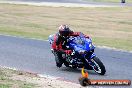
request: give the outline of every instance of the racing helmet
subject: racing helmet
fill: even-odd
[[[68,35],[74,32],[72,31],[71,31],[69,27],[66,25],[60,25],[59,28],[59,34],[62,36],[70,36]]]

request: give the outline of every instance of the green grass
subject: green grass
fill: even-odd
[[[11,87],[7,84],[0,84],[0,88],[9,88]]]
[[[34,86],[36,85],[32,84],[28,84],[24,83],[26,84],[20,86],[20,88],[36,88]]]
[[[16,80],[12,80],[10,79],[6,80],[8,79],[4,80],[2,81],[4,82],[0,83],[0,88],[14,88],[12,87],[17,88],[35,88],[35,84],[27,83],[22,81]]]
[[[108,2],[119,3],[122,1],[120,0],[86,0],[84,1],[88,1],[99,2]],[[128,3],[132,3],[132,0],[124,0]]]
[[[121,49],[127,50],[131,51],[132,50],[131,43],[132,45],[131,41],[132,42],[131,40],[127,40],[127,39],[123,41],[121,39],[115,38],[109,38],[105,39],[107,38],[98,37],[94,37],[93,40],[93,42],[97,45],[99,45],[111,47],[115,47]],[[115,42],[110,42],[113,41]],[[127,45],[127,46],[126,47],[126,45]]]
[[[19,71],[12,70],[8,69],[0,68],[0,88],[35,88],[36,86],[36,84],[29,83],[24,81],[21,81],[21,78],[20,80],[16,80],[11,78],[14,74],[17,75],[19,74]]]
[[[132,50],[132,7],[110,7],[104,8],[106,7],[91,8],[93,7],[85,8],[70,8],[60,7],[62,8],[56,7],[43,7],[23,5],[22,5],[0,4],[0,34],[6,34],[11,35],[28,37],[30,38],[47,39],[49,35],[57,32],[58,30],[58,26],[61,24],[67,24],[75,31],[80,31],[92,37],[94,41],[92,42],[96,44],[96,45],[107,46],[113,47],[126,50]]]

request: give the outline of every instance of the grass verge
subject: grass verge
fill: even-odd
[[[100,7],[96,8],[91,7],[87,8],[76,8],[56,7],[33,6],[23,5],[18,5],[4,4],[0,4],[0,34],[5,34],[19,36],[20,36],[43,39],[47,39],[50,34],[54,33],[58,30],[58,26],[61,24],[67,24],[75,31],[80,31],[87,34],[91,36],[94,41],[96,45],[104,46],[104,45],[108,46],[122,49],[127,50],[132,50],[132,11],[132,7]]]
[[[9,69],[0,67],[0,88],[84,88],[79,84],[74,83],[70,82],[67,82],[63,80],[51,79],[53,78],[40,77],[35,74],[27,72],[20,71],[16,70]]]
[[[19,71],[9,70],[11,69],[0,68],[0,88],[36,88],[36,84],[30,83],[25,81],[21,81],[21,79],[17,79],[17,80],[12,77],[14,77],[18,75],[26,75],[28,74]]]

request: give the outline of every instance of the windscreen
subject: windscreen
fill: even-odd
[[[79,45],[80,45],[84,46],[85,44],[85,38],[83,34],[81,32],[80,35],[76,37],[75,38],[74,42]]]

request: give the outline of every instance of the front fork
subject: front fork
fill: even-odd
[[[94,66],[93,59],[95,57],[96,57],[95,53],[92,53],[90,57],[89,58],[85,58],[85,60],[91,67]]]
[[[91,59],[96,56],[94,52],[90,57],[90,59]]]

